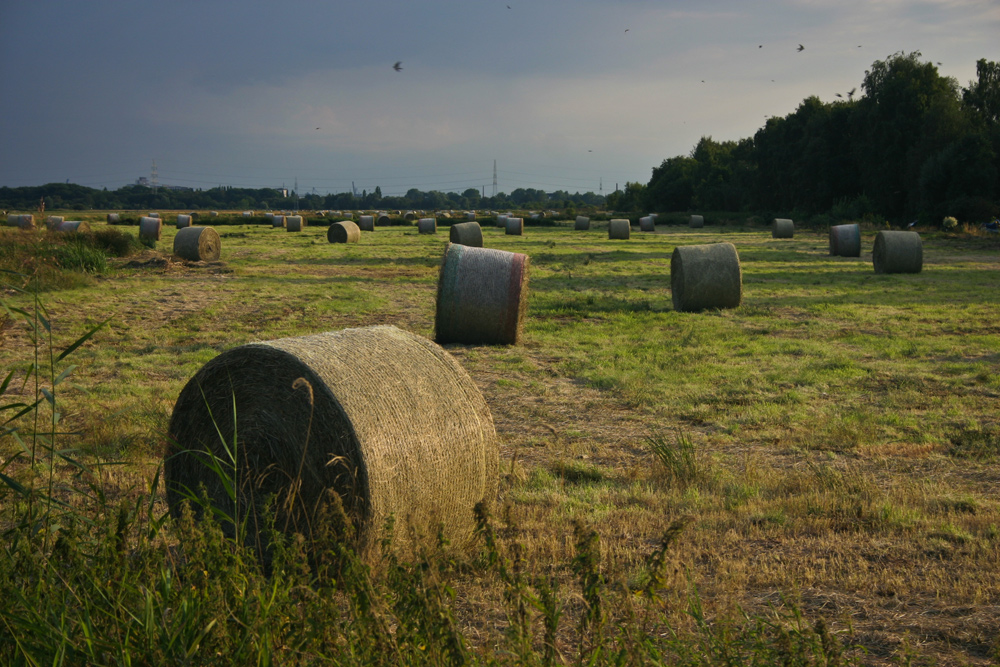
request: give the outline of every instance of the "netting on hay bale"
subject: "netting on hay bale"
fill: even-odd
[[[177,217],[176,228],[180,229],[188,227],[192,225],[192,218],[190,215],[180,214]]]
[[[145,216],[140,218],[139,225],[139,238],[148,240],[159,241],[162,233],[162,219]]]
[[[919,273],[922,269],[922,242],[918,233],[910,231],[880,231],[876,236],[873,248],[873,265],[876,273]]]
[[[852,257],[860,257],[861,249],[861,240],[860,227],[857,223],[841,225],[831,226],[829,234],[829,254],[833,256]]]
[[[436,234],[437,230],[437,223],[435,218],[419,218],[417,225],[419,234]]]
[[[508,217],[506,221],[505,230],[505,235],[516,235],[521,236],[524,232],[524,223],[523,218]]]
[[[276,214],[271,216],[272,228],[285,228],[287,224],[287,220],[286,216]]]
[[[53,231],[66,232],[91,232],[89,223],[85,221],[63,221],[56,225]]]
[[[362,231],[374,231],[374,216],[370,215],[360,215],[358,223],[359,229]]]
[[[109,224],[116,224],[120,222],[120,214],[116,213],[108,213],[106,217],[106,222]]]
[[[499,228],[506,228],[506,223],[510,216],[505,214],[501,214],[496,216],[496,226]]]
[[[7,219],[7,225],[24,229],[34,229],[35,227],[34,216],[30,214],[8,214]]]
[[[439,277],[436,304],[435,327],[435,340],[440,343],[485,344],[499,344],[514,345],[520,342],[527,305],[529,260],[526,255],[493,249],[476,248],[450,243],[446,248]]]
[[[306,219],[300,215],[293,215],[291,216],[285,216],[286,224],[286,228],[288,232],[301,232],[307,224]]]
[[[772,223],[772,238],[794,238],[794,222],[790,219],[783,219],[775,218]]]
[[[690,216],[689,223],[689,228],[704,228],[704,216],[694,214]]]
[[[626,240],[630,238],[631,224],[628,219],[610,219],[608,229],[609,239],[613,239]]]
[[[174,240],[173,251],[175,255],[190,261],[217,261],[221,255],[220,237],[212,227],[190,226],[178,230]]]
[[[209,213],[209,217],[218,217],[219,215],[218,211],[210,211]]]
[[[590,229],[590,218],[585,216],[577,216],[575,222],[574,226],[574,230],[579,231],[585,231]]]
[[[51,215],[46,217],[45,221],[46,227],[50,230],[56,230],[63,221],[64,223],[64,216],[59,216]]]
[[[147,217],[161,218],[160,213],[156,212],[151,212],[147,214],[149,216]]]
[[[189,381],[178,397],[169,426],[170,447],[163,466],[170,509],[177,516],[185,499],[197,495],[202,484],[212,505],[231,514],[234,506],[217,476],[204,463],[213,456],[228,461],[223,441],[236,451],[236,513],[247,520],[246,541],[266,558],[263,507],[272,496],[279,511],[275,523],[279,530],[309,534],[318,510],[331,490],[339,495],[356,528],[357,547],[366,558],[377,556],[387,519],[395,518],[394,546],[406,548],[412,534],[433,538],[440,526],[453,545],[462,546],[473,542],[475,504],[494,504],[499,482],[498,442],[489,408],[473,381],[452,356],[429,340],[391,326],[373,326],[237,346],[210,361]]]
[[[740,262],[735,246],[730,243],[714,243],[705,245],[680,246],[674,249],[670,266],[672,298],[674,310],[691,312],[711,308],[734,308],[740,305],[742,294],[742,279]]]
[[[645,216],[640,218],[639,223],[641,233],[642,232],[655,232],[655,219],[651,216]]]
[[[483,239],[482,230],[478,222],[464,222],[451,225],[449,235],[449,239],[451,243],[475,247],[483,247]]]
[[[361,235],[361,230],[353,221],[340,221],[330,225],[327,235],[328,242],[333,243],[354,243],[359,242]]]

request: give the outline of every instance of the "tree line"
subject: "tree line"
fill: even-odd
[[[617,210],[687,211],[702,210],[780,213],[797,218],[825,215],[835,218],[880,218],[897,222],[939,223],[946,214],[968,222],[984,222],[1000,214],[1000,63],[978,60],[977,79],[962,89],[954,78],[940,76],[934,64],[921,61],[921,53],[898,53],[875,63],[865,74],[858,97],[854,89],[830,104],[811,95],[786,117],[772,117],[752,138],[719,142],[704,136],[688,155],[668,158],[653,170],[649,183],[632,183],[607,197],[608,207]]]

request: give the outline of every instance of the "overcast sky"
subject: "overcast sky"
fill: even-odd
[[[67,181],[110,190],[149,176],[154,159],[160,183],[200,188],[293,186],[320,194],[381,186],[384,195],[402,194],[408,189],[458,191],[473,187],[492,193],[494,159],[501,193],[520,187],[608,192],[628,181],[646,182],[663,159],[688,153],[702,135],[725,141],[754,135],[769,115],[787,115],[809,94],[830,102],[860,84],[871,63],[895,53],[917,51],[964,87],[974,78],[977,58],[1000,61],[1000,0],[701,0],[288,0],[279,3],[254,0],[0,0],[0,185],[15,186]]]

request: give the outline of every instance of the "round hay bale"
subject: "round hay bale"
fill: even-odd
[[[475,247],[483,247],[483,239],[482,230],[478,222],[464,222],[451,225],[449,239],[451,243]]]
[[[106,220],[107,224],[118,224],[120,221],[120,214],[116,213],[107,213]]]
[[[474,211],[467,211],[466,214],[466,220],[469,221],[475,221],[476,219],[476,212]]]
[[[523,218],[509,217],[506,222],[505,231],[505,235],[516,235],[521,236],[524,232],[524,223]]]
[[[611,219],[608,228],[609,239],[621,239],[626,240],[630,238],[631,225],[629,219]]]
[[[873,249],[873,265],[876,273],[919,273],[922,269],[922,242],[918,233],[910,231],[880,231],[876,236]]]
[[[403,216],[404,220],[408,221],[412,221],[418,218],[415,212],[415,211],[410,210],[412,211],[406,211],[404,215]]]
[[[89,223],[85,221],[64,221],[55,226],[55,231],[64,232],[91,232]]]
[[[701,215],[691,215],[689,221],[689,228],[704,228],[704,217]]]
[[[433,537],[439,530],[457,547],[474,543],[474,507],[482,501],[488,508],[495,502],[499,483],[499,447],[491,413],[480,391],[461,365],[441,347],[418,335],[389,326],[372,326],[243,345],[222,353],[202,367],[179,394],[169,425],[164,470],[168,505],[175,516],[179,516],[185,500],[198,495],[203,484],[209,501],[218,509],[247,519],[246,541],[266,561],[270,559],[262,513],[272,497],[278,510],[275,525],[280,530],[309,536],[330,491],[338,494],[355,526],[358,552],[366,559],[378,558],[387,520],[394,516],[393,546],[402,550],[414,549],[411,535]],[[239,480],[235,506],[206,460],[229,460],[223,442],[239,453],[234,478]],[[233,536],[232,522],[223,522],[223,529]]]
[[[294,215],[290,216],[285,216],[287,232],[301,232],[306,225],[305,219],[299,215]]]
[[[793,238],[794,234],[794,222],[790,219],[781,219],[775,218],[772,223],[772,238]]]
[[[657,222],[658,218],[658,214],[654,213],[647,214],[652,220],[654,224]]]
[[[161,217],[159,213],[157,212],[150,212],[149,214],[148,212],[148,217],[159,218]]]
[[[180,229],[188,227],[192,225],[192,216],[184,214],[179,214],[177,217],[176,228]]]
[[[355,243],[360,240],[361,232],[360,228],[353,221],[340,221],[330,225],[327,235],[328,242],[333,243]]]
[[[736,248],[732,243],[715,243],[710,244],[676,247],[673,252],[670,266],[673,307],[678,311],[694,312],[709,308],[734,308],[740,305],[742,294],[741,266]]]
[[[485,344],[516,345],[520,341],[527,301],[527,283],[529,260],[527,255],[492,249],[477,248],[451,243],[446,248],[439,277],[436,303],[435,338],[438,343]]]
[[[272,228],[285,228],[287,223],[287,218],[283,215],[275,214],[271,216]]]
[[[17,227],[23,229],[35,229],[34,215],[30,214],[11,214],[7,216],[7,225]]]
[[[51,215],[46,217],[46,227],[50,230],[56,230],[63,221],[64,223],[64,216],[57,216]]]
[[[505,214],[500,215],[496,216],[496,226],[499,228],[506,228],[506,223],[510,216]]]
[[[436,234],[437,230],[437,223],[435,218],[419,218],[417,225],[419,234]]]
[[[218,211],[210,211],[209,213],[209,217],[218,217],[219,215]]]
[[[374,231],[374,216],[370,215],[360,215],[358,224],[360,231]]]
[[[161,219],[144,216],[139,220],[139,236],[140,240],[144,240],[160,241],[162,230],[162,223]]]
[[[585,231],[590,229],[590,218],[583,216],[577,216],[575,222],[574,226],[574,230],[579,231]]]
[[[860,257],[861,249],[861,241],[860,226],[856,223],[850,224],[831,226],[829,236],[829,254],[833,256],[852,257]]]
[[[221,254],[220,236],[212,227],[190,226],[178,230],[174,240],[173,254],[190,261],[215,261],[219,259]]]
[[[375,217],[375,226],[388,226],[392,223],[389,215],[383,212],[380,212]]]
[[[651,216],[645,216],[640,218],[639,223],[641,232],[655,232],[655,219]]]

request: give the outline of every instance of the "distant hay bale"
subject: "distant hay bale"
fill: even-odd
[[[107,213],[106,220],[107,224],[118,224],[120,221],[120,214],[116,213]]]
[[[496,216],[496,226],[499,228],[506,228],[506,224],[509,216],[505,214],[501,214]]]
[[[328,242],[333,243],[355,243],[360,240],[361,232],[360,228],[353,221],[340,221],[330,225],[327,235]]]
[[[655,219],[651,216],[644,216],[639,219],[640,232],[655,232]]]
[[[658,218],[658,214],[656,213],[651,213],[647,215],[652,219],[652,220],[654,224],[657,222]]]
[[[177,217],[176,228],[180,229],[188,227],[192,225],[192,216],[184,214],[179,214]]]
[[[307,223],[302,215],[293,215],[291,216],[285,216],[286,222],[286,227],[288,232],[302,232]]]
[[[89,223],[86,221],[63,221],[56,226],[53,230],[59,232],[78,233],[87,232],[91,231]]]
[[[790,219],[785,219],[775,218],[772,223],[772,238],[794,238],[794,222]]]
[[[149,214],[148,212],[148,217],[159,218],[161,218],[160,213],[156,212],[150,212]]]
[[[409,540],[434,537],[439,532],[455,546],[463,549],[474,544],[475,506],[481,502],[489,509],[495,503],[499,484],[499,447],[491,413],[480,391],[461,365],[446,350],[421,336],[389,326],[372,326],[248,344],[224,352],[203,366],[180,392],[169,425],[163,470],[168,504],[174,516],[179,516],[185,500],[204,492],[214,507],[232,513],[235,508],[220,479],[205,462],[215,459],[228,462],[224,443],[239,442],[235,513],[247,523],[246,541],[266,563],[272,557],[267,541],[265,507],[273,497],[278,530],[310,536],[329,493],[337,493],[354,525],[357,552],[366,560],[378,559],[387,521],[393,516],[392,548],[411,553],[418,546]],[[232,523],[223,522],[223,530],[233,537]]]
[[[574,226],[574,230],[579,231],[585,231],[590,229],[590,218],[585,216],[577,216],[575,222]]]
[[[505,235],[516,235],[521,236],[524,232],[524,223],[523,218],[509,217],[506,222],[505,229]]]
[[[449,219],[452,217],[450,212],[446,211],[440,211],[437,213],[437,217],[442,218]]]
[[[475,221],[476,219],[476,212],[474,211],[467,211],[466,214],[466,220],[469,221]]]
[[[631,224],[628,219],[611,219],[608,228],[609,239],[627,240],[630,238]]]
[[[243,216],[241,217],[253,217],[254,215],[254,211],[243,211],[241,215]]]
[[[694,312],[709,308],[734,308],[740,305],[742,294],[742,282],[740,261],[735,246],[730,243],[715,243],[710,244],[676,247],[673,252],[670,265],[672,297],[674,309],[678,311]]]
[[[528,294],[527,282],[529,262],[527,255],[492,249],[471,247],[450,243],[445,252],[439,277],[436,305],[435,328],[435,340],[440,343],[516,345],[520,341]]]
[[[46,222],[46,227],[50,230],[56,230],[63,221],[64,223],[64,216],[59,216],[51,215],[46,217],[45,224]]]
[[[876,236],[873,249],[873,263],[875,272],[880,274],[899,273],[919,273],[922,269],[922,243],[919,233],[910,231],[880,231]]]
[[[852,257],[860,257],[861,249],[861,242],[860,225],[856,224],[848,224],[831,226],[829,234],[829,254],[833,256]]]
[[[694,214],[690,216],[689,223],[689,228],[704,228],[704,217],[701,215],[694,215]]]
[[[178,230],[174,240],[173,254],[190,261],[215,261],[219,259],[221,254],[220,236],[212,227],[190,226]]]
[[[7,217],[7,225],[24,229],[34,229],[35,225],[34,216],[31,214],[9,214]]]
[[[287,224],[287,220],[286,216],[278,214],[274,214],[271,216],[272,228],[285,228]]]
[[[449,239],[451,243],[481,248],[483,245],[483,237],[482,230],[478,222],[464,222],[451,225]]]
[[[359,229],[362,231],[374,231],[374,216],[370,215],[360,215],[358,223]]]
[[[209,217],[218,217],[219,215],[218,211],[210,211],[209,213]]]
[[[159,241],[162,233],[162,220],[155,218],[144,216],[139,220],[139,236],[140,240],[146,240]]]
[[[417,225],[419,234],[436,234],[437,230],[437,222],[435,218],[419,218]]]
[[[383,212],[376,214],[375,221],[375,226],[388,226],[392,223],[389,215]]]
[[[403,216],[404,220],[408,221],[412,221],[416,219],[417,217],[416,213],[413,211],[407,211]]]

